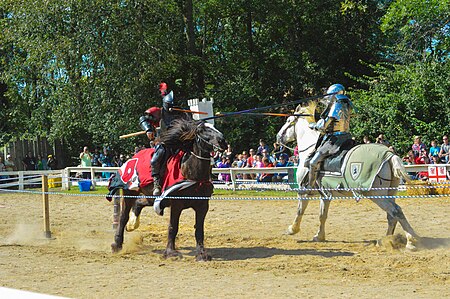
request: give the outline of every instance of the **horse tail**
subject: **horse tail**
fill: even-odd
[[[400,157],[396,155],[393,155],[393,157],[391,159],[393,171],[394,176],[401,179],[402,177],[406,182],[410,182],[411,180],[404,166]]]
[[[120,180],[120,175],[116,172],[115,174],[111,175],[110,179],[109,177],[108,187],[107,187],[109,191],[106,197],[106,198],[108,201],[112,201],[113,198],[117,193],[120,189],[125,189],[126,187],[126,183],[125,185],[121,179]]]

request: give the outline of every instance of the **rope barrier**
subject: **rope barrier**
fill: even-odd
[[[338,196],[327,197],[319,196],[312,196],[308,197],[306,196],[290,197],[282,196],[278,197],[274,196],[268,197],[243,197],[239,196],[235,197],[221,196],[201,197],[195,197],[197,196],[189,197],[168,196],[164,198],[171,199],[198,200],[318,200],[322,199],[331,200],[346,200],[351,199],[356,200],[364,198],[369,199],[387,199],[410,198],[437,198],[450,197],[450,194],[437,194],[433,195],[430,194],[426,195],[382,195]],[[55,192],[49,191],[45,192],[33,190],[22,190],[0,189],[0,192],[11,193],[45,194],[52,195],[70,196],[79,197],[101,197],[105,198],[107,194],[93,194],[77,193]],[[113,195],[112,198],[120,197],[131,198],[158,198],[158,196],[153,196],[139,195],[135,196],[131,195]],[[383,188],[379,188],[379,190],[383,190]],[[330,190],[336,191],[336,189],[332,189]],[[443,188],[449,188],[448,186]]]

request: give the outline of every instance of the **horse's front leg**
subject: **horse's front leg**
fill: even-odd
[[[116,231],[115,236],[114,238],[115,242],[111,244],[112,252],[119,252],[122,248],[123,243],[124,239],[124,230],[127,223],[129,219],[129,214],[131,209],[134,204],[136,199],[126,197],[121,200],[123,204],[121,208],[119,224]]]
[[[194,208],[196,215],[195,229],[196,247],[197,254],[196,257],[196,261],[210,261],[212,258],[207,252],[204,246],[204,226],[205,218],[209,208],[209,200],[206,200],[199,205],[199,206]]]
[[[309,203],[309,199],[303,195],[299,195],[298,203],[297,212],[296,216],[292,224],[288,227],[287,234],[292,235],[298,233],[300,230],[300,224],[305,211]]]
[[[174,257],[182,257],[181,253],[175,250],[175,240],[178,232],[179,226],[179,221],[183,207],[183,200],[179,199],[173,201],[172,206],[170,212],[170,218],[168,230],[168,240],[166,248],[163,254],[163,258]]]
[[[318,242],[326,241],[325,240],[325,224],[328,216],[328,212],[331,201],[331,200],[322,197],[320,200],[320,211],[319,216],[320,224],[319,229],[315,236],[313,237],[313,241]]]

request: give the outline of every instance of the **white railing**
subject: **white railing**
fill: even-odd
[[[91,181],[94,188],[98,185],[107,185],[107,179],[97,179],[95,175],[97,173],[104,172],[108,172],[113,173],[119,169],[119,167],[67,167],[62,170],[62,190],[70,190],[74,176],[71,174],[76,173],[86,173],[86,172],[90,173]]]
[[[16,187],[20,190],[24,190],[28,186],[38,185],[42,185],[42,174],[45,174],[52,178],[61,177],[62,173],[62,170],[36,170],[34,171],[18,171],[0,172],[0,185],[0,189],[5,188],[12,187]],[[8,176],[8,178],[1,178],[1,177]]]
[[[69,190],[75,180],[73,173],[85,172],[89,172],[91,178],[96,178],[95,173],[106,172],[116,172],[120,167],[68,167],[61,170],[48,170],[0,172],[0,176],[9,176],[9,179],[0,179],[0,189],[16,186],[19,190],[23,190],[28,185],[41,185],[41,175],[46,174],[53,178],[58,177],[62,179],[62,190]],[[289,169],[294,169],[297,167],[294,166],[290,167],[260,168],[212,168],[212,174],[229,174],[231,179],[231,184],[234,191],[238,183],[239,183],[238,174],[280,173],[284,174],[288,173]],[[450,164],[419,164],[417,165],[405,165],[406,170],[409,172],[415,172],[428,171],[428,166],[441,166],[446,167],[447,174],[450,169]],[[94,179],[91,180],[94,187],[97,185],[107,185],[107,179]]]

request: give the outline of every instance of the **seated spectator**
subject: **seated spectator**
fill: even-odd
[[[371,142],[368,136],[364,136],[363,139],[363,143],[366,144],[371,143]]]
[[[449,143],[448,136],[446,135],[444,136],[443,137],[443,142],[439,153],[439,157],[441,161],[441,163],[449,163],[450,144]]]
[[[298,160],[298,156],[294,156],[296,155],[289,157],[289,163],[292,163],[293,166],[298,166],[299,161]]]
[[[430,163],[426,149],[422,149],[419,155],[414,159],[415,164],[430,164]],[[416,179],[425,180],[429,179],[428,178],[428,171],[423,171],[418,173],[417,174]]]
[[[217,168],[230,168],[231,166],[231,162],[229,157],[222,156],[222,161],[217,164]],[[220,173],[218,177],[218,179],[224,181],[229,182],[231,181],[231,177],[229,173]]]
[[[57,169],[57,162],[56,157],[55,157],[51,154],[47,156],[49,157],[48,158],[47,165],[50,170],[54,170]]]
[[[245,164],[246,160],[244,159],[242,154],[238,154],[232,164],[232,167],[235,168],[241,168],[245,167]],[[237,173],[236,176],[237,179],[243,179],[243,174],[241,173]]]
[[[411,165],[415,164],[414,159],[414,155],[411,149],[405,157],[403,157],[403,164],[407,165]],[[408,176],[409,175],[411,179],[415,179],[417,177],[417,173],[413,172],[408,172]]]
[[[258,168],[263,168],[264,166],[262,160],[262,155],[257,155],[259,154],[255,155],[255,166],[253,167]]]
[[[293,156],[298,158],[299,154],[298,149],[298,145],[296,145],[296,148],[295,146]]]
[[[40,155],[38,155],[36,165],[36,169],[38,170],[42,170],[46,169],[47,164],[46,162],[44,166],[44,163],[42,159],[42,156]]]
[[[284,167],[293,166],[293,163],[289,162],[287,154],[281,154],[275,166],[276,167]],[[273,182],[281,182],[283,179],[287,174],[288,173],[275,173],[272,179]]]
[[[222,154],[225,155],[225,156],[230,158],[230,162],[234,157],[233,150],[230,144],[227,145],[227,150]]]
[[[249,151],[249,154],[246,162],[246,166],[244,167],[251,168],[255,167],[255,161],[256,163],[255,156],[255,150],[251,148]],[[244,174],[244,179],[255,179],[256,177],[256,175],[254,174]]]
[[[438,156],[440,151],[440,146],[437,145],[437,140],[432,140],[431,142],[431,146],[429,150],[429,157],[431,161],[432,159],[433,156]]]
[[[98,148],[97,147],[94,149],[94,153],[91,153],[91,166],[96,167],[100,167],[101,165],[100,157],[101,155]]]
[[[265,151],[269,152],[269,148],[267,144],[266,146],[265,140],[264,142],[262,139],[260,139],[259,144],[260,144],[257,149],[256,154],[261,154],[262,156],[263,150],[267,150]]]
[[[5,172],[6,170],[6,168],[4,162],[3,156],[0,156],[0,172]],[[8,176],[3,174],[0,174],[0,180],[8,178]],[[3,181],[0,181],[0,185],[2,182]]]
[[[420,136],[416,136],[415,135],[414,140],[412,147],[411,147],[415,157],[417,157],[421,156],[422,150],[426,150],[426,147],[424,143],[422,143],[421,138]]]
[[[120,167],[124,164],[125,164],[127,160],[125,156],[122,154],[120,154],[117,164],[118,164],[118,167]]]
[[[258,174],[256,179],[258,183],[259,182],[271,182],[272,180],[273,174],[263,173],[259,173],[261,174]],[[273,167],[273,165],[267,157],[263,157],[262,160],[263,167],[261,168]]]
[[[217,165],[217,163],[221,162],[222,154],[220,151],[216,151],[213,156],[214,164]]]
[[[28,154],[27,153],[22,161],[23,165],[25,170],[35,170],[36,168],[36,158],[33,156],[31,151],[29,151]]]
[[[9,153],[6,157],[6,159],[4,163],[5,165],[6,171],[15,171],[16,169],[14,161],[11,155]]]
[[[388,146],[390,145],[389,141],[385,139],[384,135],[382,134],[378,134],[380,135],[376,138],[376,142],[374,143],[384,144],[382,145]]]
[[[100,156],[100,160],[102,168],[103,167],[112,167],[113,165],[113,160],[107,148],[105,148],[104,147],[103,152]],[[109,178],[111,175],[111,173],[109,172],[102,172],[102,177],[105,178]]]
[[[246,151],[243,151],[241,155],[240,164],[239,162],[238,167],[244,168],[245,166],[246,168],[247,163],[248,155]]]
[[[269,159],[270,163],[275,164],[275,162],[276,162],[274,157],[270,155],[269,151],[268,151],[264,149],[262,152],[263,157],[265,157]]]
[[[430,163],[433,164],[439,164],[441,163],[438,155],[435,155],[431,157]]]
[[[271,153],[272,156],[277,160],[278,160],[281,154],[285,154],[290,155],[290,150],[288,149],[283,145],[276,143],[274,143],[274,149]]]

